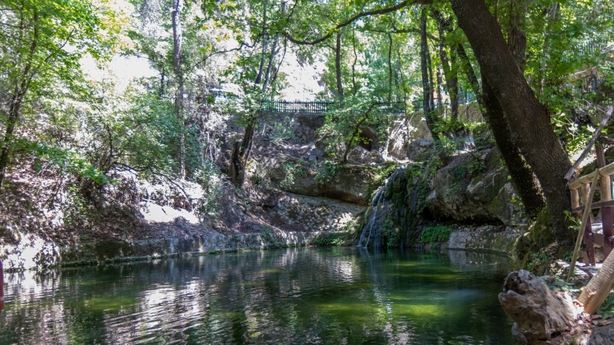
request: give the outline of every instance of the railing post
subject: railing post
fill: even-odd
[[[591,188],[591,183],[586,183],[582,189],[583,201],[583,205],[589,208],[587,221],[584,229],[580,229],[580,231],[584,231],[584,240],[589,261],[591,266],[595,266],[594,243],[593,239],[592,226],[592,222],[591,220],[592,216],[590,208],[593,200],[589,200],[589,192]],[[596,188],[596,186],[593,187]]]
[[[612,214],[612,207],[605,206],[601,209],[602,217],[603,248],[605,257],[608,256],[612,249],[612,221],[613,223]],[[600,178],[600,187],[601,201],[607,201],[612,200],[611,179],[609,173],[604,171],[604,175]],[[606,165],[606,163],[603,145],[598,141],[595,145],[598,169],[603,169]]]

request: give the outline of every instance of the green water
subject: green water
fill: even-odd
[[[29,273],[5,274],[5,307],[0,318],[0,344],[345,344],[514,344],[510,332],[511,323],[499,305],[497,297],[509,268],[506,259],[491,255],[451,251],[444,254],[403,252],[374,253],[352,248],[295,248],[279,250],[225,254],[103,267],[60,270],[46,276],[39,276]]]

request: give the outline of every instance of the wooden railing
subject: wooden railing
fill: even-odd
[[[590,210],[595,209],[602,209],[603,247],[606,258],[611,251],[613,246],[612,224],[613,226],[612,208],[614,205],[614,200],[612,200],[612,183],[610,175],[614,174],[614,162],[579,178],[569,184],[572,214],[577,217],[582,214],[581,231],[578,235],[577,246],[583,237],[586,248],[587,254],[591,265],[595,266],[594,243],[602,240],[593,234],[592,227]],[[600,195],[600,201],[593,203],[593,197],[596,190],[599,185]]]

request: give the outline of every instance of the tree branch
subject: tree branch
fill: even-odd
[[[414,3],[427,4],[432,3],[432,0],[405,0],[394,6],[370,11],[362,12],[358,13],[346,20],[338,24],[325,35],[313,40],[303,40],[297,39],[292,36],[287,32],[282,32],[281,34],[293,43],[301,45],[314,45],[322,42],[326,40],[332,36],[335,32],[344,27],[352,23],[361,18],[370,16],[386,14],[389,13],[394,12]]]
[[[580,164],[584,159],[600,135],[602,130],[609,121],[613,114],[614,110],[614,102],[609,108],[606,113],[599,126],[595,132],[592,138],[589,142],[587,146],[574,164],[564,177],[565,180],[568,181],[570,180],[572,176],[578,168]]]

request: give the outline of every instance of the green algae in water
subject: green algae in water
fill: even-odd
[[[511,323],[499,305],[497,297],[509,268],[506,260],[492,255],[449,251],[447,255],[390,251],[382,253],[336,247],[332,248],[297,248],[267,251],[225,254],[159,261],[155,264],[145,262],[104,267],[58,271],[52,276],[40,277],[23,273],[5,275],[5,307],[0,318],[0,344],[37,344],[41,343],[90,344],[161,344],[165,343],[194,344],[514,344],[510,333]]]

